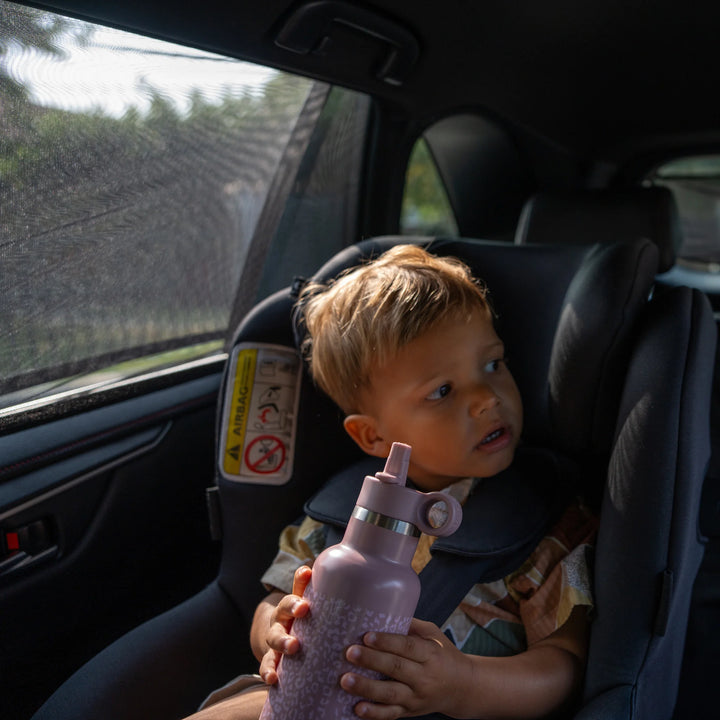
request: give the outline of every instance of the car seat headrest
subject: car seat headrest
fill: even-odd
[[[554,445],[570,455],[608,452],[614,435],[616,415],[635,319],[647,300],[657,269],[657,248],[647,240],[593,246],[520,246],[507,243],[445,238],[416,238],[389,236],[367,240],[338,253],[311,278],[317,282],[328,282],[342,271],[366,261],[399,243],[419,243],[435,254],[456,256],[468,264],[479,278],[487,283],[500,337],[504,340],[509,363],[523,398],[525,413],[524,439],[534,445]],[[297,343],[302,342],[302,326],[296,323]]]
[[[619,191],[587,191],[580,193],[540,193],[529,199],[522,210],[515,237],[515,244],[571,244],[590,245],[596,243],[608,243],[646,238],[657,245],[659,253],[659,272],[664,272],[673,267],[682,239],[678,210],[672,191],[660,186],[636,188]]]

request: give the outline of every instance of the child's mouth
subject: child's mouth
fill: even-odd
[[[500,428],[490,433],[484,438],[481,440],[480,445],[486,445],[496,440],[506,433],[504,428]]]
[[[506,426],[502,426],[491,431],[479,442],[476,449],[484,453],[494,453],[505,449],[512,443],[512,438],[511,429]]]

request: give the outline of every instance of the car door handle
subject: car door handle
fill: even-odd
[[[56,539],[55,525],[51,518],[46,517],[12,528],[7,528],[2,530],[0,545],[0,578],[59,555],[59,548]]]

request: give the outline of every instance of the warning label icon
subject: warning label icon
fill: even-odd
[[[292,460],[297,429],[297,409],[299,401],[301,373],[301,361],[295,349],[271,345],[243,343],[237,346],[231,355],[229,374],[231,381],[227,383],[223,418],[221,455],[219,459],[220,469],[225,478],[247,482],[282,484],[291,479]]]
[[[249,444],[246,450],[245,457],[246,464],[251,471],[262,474],[268,474],[277,472],[282,466],[285,461],[287,453],[284,443],[280,438],[270,435],[264,435],[255,438]]]

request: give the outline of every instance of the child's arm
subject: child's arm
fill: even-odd
[[[382,673],[390,680],[372,680],[359,674],[347,673],[341,679],[341,686],[351,693],[374,701],[357,703],[355,711],[358,716],[378,720],[393,720],[400,717],[440,712],[454,718],[540,718],[559,708],[577,693],[584,672],[588,629],[585,608],[576,608],[567,622],[546,639],[536,643],[525,652],[511,657],[483,657],[464,654],[432,623],[413,620],[408,636],[368,632],[362,645],[351,646],[347,652],[347,659],[354,664]]]
[[[303,566],[297,570],[294,577],[292,594],[286,595],[279,591],[270,593],[256,608],[250,633],[251,648],[255,656],[260,662],[259,674],[267,684],[275,684],[277,680],[277,666],[282,654],[293,654],[299,650],[299,644],[296,638],[288,633],[295,618],[302,617],[309,611],[309,604],[302,597],[312,574],[309,567]]]

